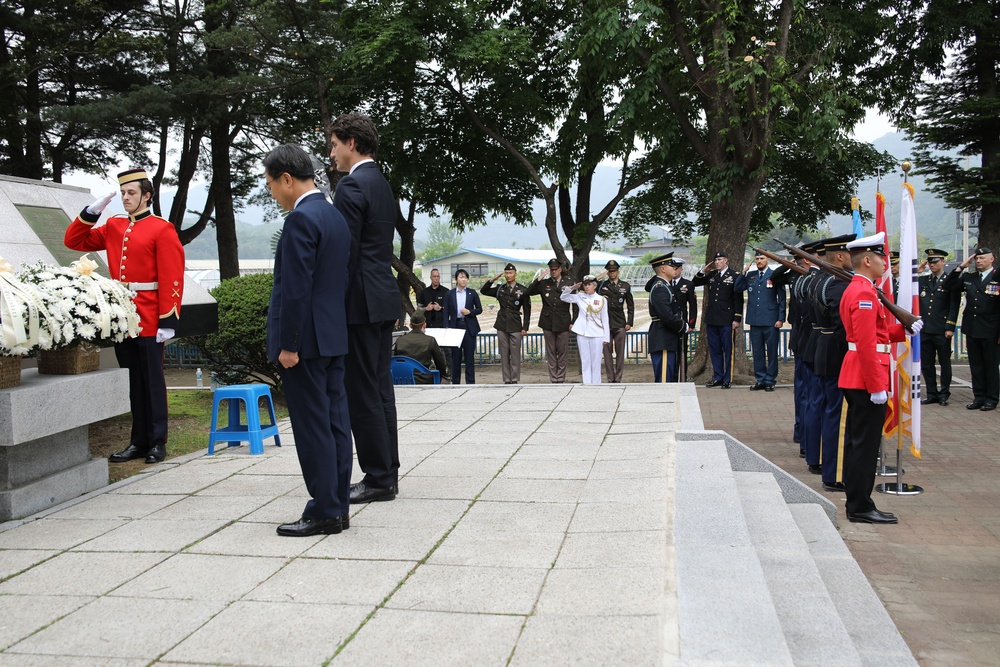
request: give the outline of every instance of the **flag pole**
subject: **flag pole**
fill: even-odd
[[[896,482],[883,483],[876,486],[877,492],[893,495],[917,495],[923,493],[923,488],[917,485],[912,485],[901,481],[904,474],[901,459],[903,435],[903,421],[901,412],[896,413],[900,415],[897,420],[896,474]],[[908,173],[912,167],[910,160],[904,160],[901,166],[904,173],[904,186],[908,181]],[[903,389],[897,381],[896,404],[901,410]],[[919,394],[914,398],[911,386],[905,389],[911,394],[910,401],[919,400]],[[902,226],[901,224],[900,235],[900,244],[901,250],[904,243]],[[911,284],[912,282],[912,267],[909,267]],[[916,422],[911,424],[911,429],[916,428]],[[899,298],[894,293],[894,298]]]

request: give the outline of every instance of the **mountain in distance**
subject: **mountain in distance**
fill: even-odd
[[[463,247],[498,248],[539,248],[550,242],[544,226],[545,204],[537,198],[533,206],[534,226],[521,226],[509,220],[495,218],[462,234]],[[926,190],[923,176],[912,171],[909,180],[916,190],[915,205],[918,231],[926,242],[951,251],[961,244],[961,230],[956,230],[956,212],[948,207],[943,200]],[[248,259],[264,259],[274,256],[270,246],[271,238],[281,227],[281,216],[258,205],[249,205],[236,214],[240,257]],[[890,236],[898,234],[902,176],[901,168],[881,177],[881,190],[886,199],[886,217]],[[592,206],[599,211],[617,192],[620,169],[612,165],[602,165],[597,168],[592,186]],[[890,133],[872,142],[876,149],[890,153],[900,162],[912,156],[913,146],[902,133]],[[214,228],[210,227],[185,248],[190,259],[210,259],[218,257]],[[834,215],[819,224],[822,233],[839,234],[851,232],[852,223],[850,215]],[[858,184],[858,194],[862,209],[873,214],[875,206],[876,179],[872,178]],[[418,214],[415,218],[417,251],[423,246],[432,217],[426,214]],[[207,192],[207,185],[198,185],[191,188],[189,208],[200,209]],[[865,222],[865,233],[874,233],[874,220]],[[163,201],[169,202],[173,192],[166,189]]]

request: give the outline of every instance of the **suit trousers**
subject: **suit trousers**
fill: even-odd
[[[582,379],[584,384],[601,384],[602,380],[601,372],[602,350],[605,346],[602,338],[582,336],[577,334],[577,342],[581,360]]]
[[[950,386],[952,378],[951,353],[951,340],[946,338],[944,334],[929,334],[921,332],[920,337],[921,371],[926,389],[926,398],[934,400],[946,399],[950,398]],[[937,364],[941,365],[940,388],[937,381]]]
[[[546,352],[546,356],[551,383],[564,383],[568,364],[568,351],[569,331],[558,332],[543,330],[543,334]]]
[[[708,347],[713,368],[713,381],[718,382],[731,382],[731,368],[733,349],[733,330],[731,326],[720,326],[706,325],[708,337]]]
[[[750,339],[756,383],[762,385],[771,385],[775,384],[778,371],[778,348],[779,330],[772,326],[761,326],[751,325],[750,330]]]
[[[976,401],[996,405],[1000,399],[1000,349],[995,338],[975,338],[966,336],[966,342],[974,397]]]
[[[822,482],[829,484],[842,481],[842,466],[838,464],[841,462],[844,430],[843,411],[844,399],[842,390],[838,386],[839,376],[817,376],[822,397],[821,417],[822,421],[821,432],[821,452],[820,457],[822,469]]]
[[[520,331],[514,332],[505,332],[497,331],[498,342],[501,362],[502,377],[505,384],[518,383],[520,378],[521,352],[521,343],[522,335]]]
[[[801,443],[805,452],[806,463],[811,466],[821,464],[820,453],[822,430],[822,406],[823,398],[820,380],[808,363],[804,363],[805,386],[804,403],[804,412],[802,422],[802,438]]]
[[[886,404],[877,405],[871,402],[869,392],[857,389],[843,389],[847,407],[847,413],[844,446],[844,483],[846,487],[846,510],[848,514],[869,512],[877,508],[870,497],[874,487],[876,464],[880,447],[886,412]]]
[[[115,344],[115,354],[120,367],[128,369],[129,375],[129,393],[132,422],[130,445],[144,452],[155,446],[165,446],[167,441],[168,413],[166,389],[163,365],[164,343],[157,343],[154,336],[130,338]]]
[[[626,352],[626,330],[623,328],[612,328],[610,335],[611,340],[608,345],[604,346],[603,352],[604,364],[609,383],[619,383],[622,381]]]
[[[350,418],[359,465],[365,473],[364,483],[379,488],[390,488],[397,484],[399,467],[397,417],[390,367],[391,359],[391,337],[394,321],[386,321],[367,324],[348,324],[349,351],[346,360],[346,380]]]
[[[282,384],[287,401],[296,450],[306,487],[311,499],[307,503],[301,517],[316,520],[332,519],[349,512],[349,492],[353,461],[350,418],[345,383],[345,356],[303,359],[294,367],[281,370]]]
[[[662,350],[649,353],[652,362],[654,378],[654,383],[671,382],[676,382],[676,370],[678,354],[673,351]],[[664,357],[666,357],[666,368],[664,368]]]
[[[476,336],[469,333],[464,319],[457,319],[458,328],[466,329],[464,337],[460,347],[451,349],[451,376],[453,384],[461,384],[461,375],[463,360],[465,364],[466,384],[475,384],[475,362]]]

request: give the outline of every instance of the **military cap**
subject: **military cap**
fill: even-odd
[[[823,243],[826,252],[833,252],[845,250],[847,244],[857,238],[856,234],[850,233],[826,239]]]
[[[728,260],[728,255],[723,251],[719,250],[721,251],[718,251],[714,254],[713,259],[723,258],[727,258]]]
[[[612,259],[608,261],[604,267],[606,270],[610,270],[614,269],[616,270],[621,268],[618,262]]]
[[[980,256],[989,254],[993,254],[992,253],[991,249],[987,247],[979,247],[975,249],[974,256]]]
[[[825,255],[826,251],[826,240],[817,240],[812,245],[812,254],[819,256]]]
[[[877,234],[857,239],[846,244],[846,249],[853,253],[870,252],[884,256],[885,232],[879,232]]]
[[[597,281],[595,276],[591,274],[586,274],[582,279],[581,283],[596,283]]]
[[[946,251],[939,249],[931,248],[925,249],[928,261],[934,261],[943,260],[948,257],[949,253]]]
[[[798,247],[803,251],[811,254],[814,250],[817,243],[816,240],[812,242],[804,242]]]
[[[513,264],[509,262],[505,265],[504,269],[505,271],[510,270],[516,270],[516,268]]]
[[[553,268],[558,268],[562,266],[558,259],[554,258],[553,258],[548,261],[548,266],[550,269]]]
[[[136,181],[149,180],[145,169],[141,168],[134,168],[118,173],[118,181],[120,186]]]
[[[419,326],[425,323],[425,317],[423,309],[417,309],[410,317],[410,324]]]
[[[655,268],[661,265],[666,263],[673,258],[673,252],[670,252],[650,260],[650,265]]]
[[[667,263],[671,265],[676,267],[680,267],[685,264],[685,260],[679,257],[675,257],[670,259]]]
[[[898,251],[890,251],[890,263],[893,265],[898,265],[900,262],[900,255]]]

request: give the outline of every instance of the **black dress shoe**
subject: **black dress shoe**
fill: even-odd
[[[799,458],[803,458],[803,460],[806,456],[806,452],[804,450],[800,450],[799,454]]]
[[[382,488],[370,486],[363,482],[351,485],[350,492],[350,504],[356,504],[380,501],[390,501],[394,499],[397,492],[395,486],[388,488]]]
[[[345,513],[340,516],[342,530],[348,530],[350,527],[350,517],[349,513]]]
[[[281,536],[303,537],[321,534],[338,534],[342,532],[342,520],[339,516],[333,519],[318,520],[302,517],[297,522],[279,525],[277,529],[277,534]]]
[[[165,445],[156,445],[150,449],[145,459],[145,464],[152,464],[162,462],[166,457]]]
[[[764,386],[764,391],[767,392],[771,392],[775,391],[775,387],[773,384],[769,384]]]
[[[823,485],[824,490],[832,492],[846,492],[846,488],[845,484],[841,482],[827,483],[824,482]]]
[[[894,516],[889,516],[876,510],[862,513],[848,513],[848,518],[850,522],[860,523],[881,524],[898,524],[898,519]]]
[[[723,383],[720,381],[713,380],[711,381],[706,383],[705,386],[710,388],[712,387],[721,386]]]
[[[758,391],[763,390],[766,388],[764,384],[757,383],[749,388],[750,391]]]
[[[822,466],[820,465],[809,465],[808,468],[809,472],[813,474],[821,474],[822,470]]]
[[[882,511],[875,508],[874,512],[884,517],[889,518],[896,518],[896,517],[893,513],[889,512]]]
[[[130,445],[125,449],[119,452],[112,454],[109,458],[109,462],[114,463],[120,463],[142,458],[147,457],[147,451],[139,448],[134,445]]]
[[[731,383],[729,382],[723,382],[721,386],[722,386],[723,389],[727,389],[731,387]]]
[[[983,402],[977,400],[970,403],[966,405],[966,409],[971,410],[976,410],[982,408],[984,404]]]
[[[922,405],[927,405],[932,404],[939,403],[939,399],[936,397],[930,398],[932,397],[927,397],[929,398],[922,399],[921,402]]]
[[[942,398],[943,399],[939,399],[939,405],[944,406],[950,405],[948,399]]]
[[[996,404],[986,403],[980,409],[980,411],[990,411],[995,410],[997,406]]]

